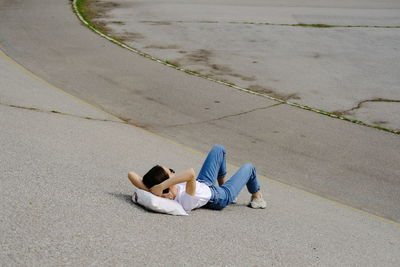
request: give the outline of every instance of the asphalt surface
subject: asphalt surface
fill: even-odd
[[[400,226],[305,193],[272,181],[260,176],[262,190],[268,202],[266,210],[254,210],[246,207],[249,196],[244,190],[239,197],[238,204],[232,205],[221,211],[202,209],[193,211],[189,216],[177,217],[149,212],[132,203],[131,196],[133,190],[126,176],[128,169],[143,173],[156,162],[180,170],[192,165],[198,173],[205,155],[121,121],[57,89],[25,70],[0,51],[0,116],[2,152],[0,156],[0,265],[5,266],[75,266],[79,265],[118,266],[164,266],[179,265],[202,266],[208,265],[231,266],[397,266],[400,260]],[[228,165],[228,173],[232,174],[235,168]]]
[[[84,265],[88,264],[115,265],[149,264],[156,265],[188,264],[195,265],[338,265],[397,266],[399,261],[399,224],[351,209],[355,207],[399,222],[399,136],[334,119],[284,105],[184,74],[131,53],[90,32],[80,24],[66,1],[10,1],[0,0],[0,48],[14,60],[0,53],[0,119],[1,131],[0,228],[1,244],[0,261],[2,265]],[[130,169],[142,173],[158,162],[178,170],[193,166],[198,172],[206,152],[215,143],[222,143],[228,150],[228,162],[238,165],[250,161],[256,165],[259,173],[320,195],[323,199],[267,179],[261,178],[263,190],[270,205],[265,211],[247,209],[248,195],[244,192],[240,195],[239,204],[220,212],[199,210],[184,218],[149,213],[130,202],[131,189],[125,175]],[[109,112],[105,113],[61,92],[12,61],[17,61],[45,80]],[[170,141],[125,123],[109,113],[175,141]],[[333,199],[345,204],[332,203],[323,198]]]
[[[261,173],[280,181],[395,221],[400,222],[400,165],[400,139],[397,135],[343,121],[286,105],[278,105],[273,101],[189,75],[142,57],[115,45],[85,28],[71,11],[70,3],[65,1],[31,0],[19,2],[0,0],[0,45],[7,54],[44,79],[72,94],[133,124],[206,153],[213,144],[221,143],[231,151],[230,161],[237,165],[250,161],[256,165]]]

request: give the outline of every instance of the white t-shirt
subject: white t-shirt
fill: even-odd
[[[199,208],[204,205],[210,200],[211,196],[211,190],[206,184],[196,181],[196,189],[195,196],[192,196],[186,193],[186,183],[183,183],[177,184],[178,191],[175,200],[176,201],[182,205],[186,212],[189,212],[193,209]]]

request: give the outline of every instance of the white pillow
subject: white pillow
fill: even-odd
[[[173,215],[188,215],[181,205],[176,201],[160,197],[157,196],[149,192],[136,188],[133,194],[132,198],[133,202],[153,211],[161,213],[165,213]]]

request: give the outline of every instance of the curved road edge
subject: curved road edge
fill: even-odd
[[[334,118],[364,126],[374,128],[380,130],[386,131],[395,134],[400,134],[400,130],[398,130],[387,128],[377,125],[367,123],[360,120],[351,119],[346,117],[342,116],[320,109],[318,109],[304,105],[298,103],[280,99],[269,95],[268,94],[256,92],[249,89],[238,86],[234,84],[213,78],[207,76],[191,70],[182,68],[161,59],[139,50],[122,42],[111,36],[106,34],[97,28],[95,23],[92,22],[85,18],[86,17],[83,13],[82,9],[77,6],[84,4],[85,0],[73,0],[71,3],[74,12],[82,23],[94,32],[98,34],[104,38],[128,50],[144,57],[162,64],[182,72],[214,82],[248,93],[263,97],[282,103],[295,107],[299,108]]]

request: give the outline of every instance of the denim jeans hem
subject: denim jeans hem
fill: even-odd
[[[226,178],[225,177],[227,173],[228,172],[223,173],[222,175],[218,176],[218,179],[222,178]]]
[[[251,194],[254,194],[258,192],[258,190],[259,192],[261,188],[262,187],[258,186],[257,190],[256,190],[253,192],[249,190],[250,195]]]

